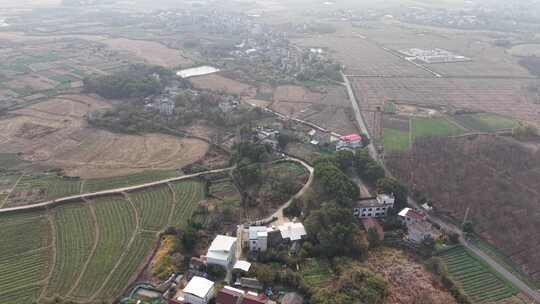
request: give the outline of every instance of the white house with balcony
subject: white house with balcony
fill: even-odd
[[[206,254],[207,264],[212,265],[219,265],[224,267],[229,270],[231,266],[235,261],[236,251],[236,246],[237,238],[229,236],[222,235],[218,235],[212,242]]]

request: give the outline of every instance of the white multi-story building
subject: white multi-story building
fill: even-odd
[[[236,250],[236,246],[237,238],[223,235],[218,235],[212,242],[206,256],[207,260],[207,264],[212,265],[219,265],[229,269],[235,261]]]
[[[263,252],[267,250],[268,246],[268,235],[269,229],[272,230],[272,229],[265,226],[252,226],[248,228],[249,243],[249,247],[250,251],[255,252],[260,251],[258,252]]]
[[[395,199],[393,195],[384,194],[380,194],[375,198],[364,199],[356,202],[353,208],[353,214],[359,218],[363,218],[376,217],[374,218],[385,217],[387,214],[388,210],[394,207]]]

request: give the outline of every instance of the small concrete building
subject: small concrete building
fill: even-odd
[[[380,194],[375,198],[370,198],[361,200],[354,203],[353,210],[353,215],[359,218],[366,218],[373,217],[377,218],[384,217],[387,215],[388,210],[394,207],[395,199],[394,195],[384,194]]]
[[[211,244],[206,256],[207,260],[207,264],[212,265],[219,265],[224,267],[229,270],[231,266],[235,261],[236,247],[237,238],[223,235],[218,235]]]
[[[202,277],[194,276],[189,282],[183,290],[183,303],[188,304],[207,304],[213,298],[214,294],[214,282],[211,281]]]
[[[303,237],[307,235],[307,233],[305,229],[303,224],[298,222],[289,222],[284,224],[277,227],[281,234],[282,239],[288,241],[294,242],[296,241],[300,241]]]

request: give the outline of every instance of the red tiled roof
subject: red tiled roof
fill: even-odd
[[[406,217],[407,216],[413,218],[417,220],[423,220],[425,219],[425,215],[415,210],[412,209],[408,210]]]
[[[236,304],[237,302],[242,296],[240,293],[224,288],[218,292],[218,295],[216,299],[216,304]]]
[[[342,136],[339,138],[343,141],[357,141],[362,139],[362,137],[360,135],[356,134],[350,134],[348,135]]]

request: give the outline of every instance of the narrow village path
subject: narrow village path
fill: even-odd
[[[537,291],[532,289],[521,280],[507,270],[487,254],[475,246],[469,243],[463,236],[462,230],[454,225],[446,222],[431,214],[428,214],[428,218],[432,221],[440,225],[444,230],[457,233],[460,235],[460,240],[461,244],[475,254],[479,258],[489,265],[503,277],[510,282],[524,294],[536,302],[540,304],[540,293]],[[359,109],[359,105],[357,101],[347,76],[342,73],[353,108],[355,112],[355,117],[360,128],[364,133],[371,137]],[[372,143],[369,144],[368,149],[370,156],[382,165],[388,175],[391,176],[391,174],[381,161]],[[417,209],[421,209],[418,203],[409,196],[408,202],[411,206]]]

